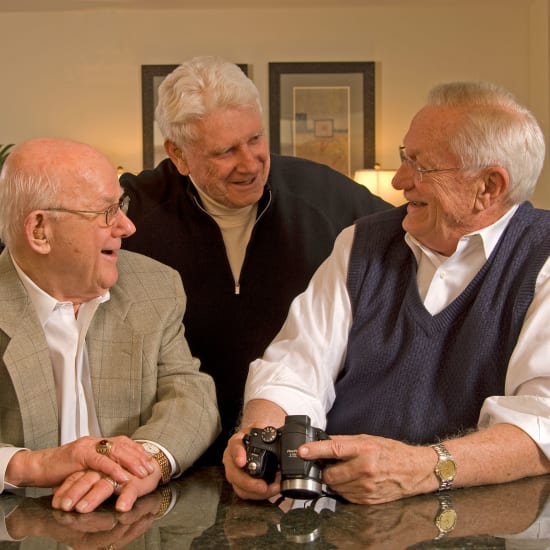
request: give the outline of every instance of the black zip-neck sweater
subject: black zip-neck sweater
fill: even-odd
[[[123,241],[123,247],[152,257],[176,269],[181,275],[188,300],[184,321],[187,339],[193,354],[201,360],[201,369],[212,375],[215,381],[223,428],[220,438],[202,463],[219,463],[228,438],[237,426],[249,363],[260,356],[282,326],[293,298],[304,290],[317,267],[329,254],[338,233],[361,216],[389,208],[388,204],[344,176],[325,166],[301,159],[272,155],[270,172],[265,192],[259,203],[257,218],[247,249],[236,294],[236,284],[229,265],[220,229],[203,207],[189,178],[180,175],[170,160],[164,160],[153,170],[144,171],[138,175],[124,174],[120,182],[131,197],[129,215],[137,228],[135,235]]]

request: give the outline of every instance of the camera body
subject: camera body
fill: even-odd
[[[243,439],[247,454],[247,462],[244,469],[252,476],[263,479],[268,483],[272,483],[279,465],[281,470],[281,491],[283,495],[293,498],[306,499],[316,498],[322,494],[321,471],[324,463],[305,460],[299,457],[297,451],[298,447],[308,442],[330,439],[323,429],[312,427],[310,418],[306,415],[290,415],[285,418],[285,424],[278,429],[269,426],[265,428],[252,428]]]

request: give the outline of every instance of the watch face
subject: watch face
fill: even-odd
[[[453,460],[446,460],[439,464],[439,469],[440,475],[443,480],[453,480],[456,473],[456,466]]]
[[[144,449],[149,453],[152,454],[156,454],[159,452],[159,448],[153,444],[148,442],[143,442],[142,444]]]
[[[447,533],[453,530],[455,526],[457,517],[455,510],[449,509],[451,510],[446,510],[442,512],[438,517],[436,521],[437,526],[442,532]]]

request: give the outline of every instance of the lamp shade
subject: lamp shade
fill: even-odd
[[[365,186],[374,194],[382,198],[393,205],[398,206],[407,202],[401,190],[394,189],[391,182],[397,170],[371,169],[355,170],[354,179],[357,183]]]

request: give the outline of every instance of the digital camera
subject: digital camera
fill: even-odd
[[[263,479],[268,483],[272,483],[279,465],[281,472],[281,491],[284,496],[301,499],[311,499],[322,495],[322,483],[321,478],[323,462],[305,460],[299,457],[297,450],[302,444],[309,442],[330,439],[323,429],[312,427],[310,418],[306,415],[290,415],[285,417],[285,424],[277,429],[270,426],[263,428],[252,428],[249,433],[244,436],[243,440],[247,454],[247,462],[244,468],[251,476]]]

